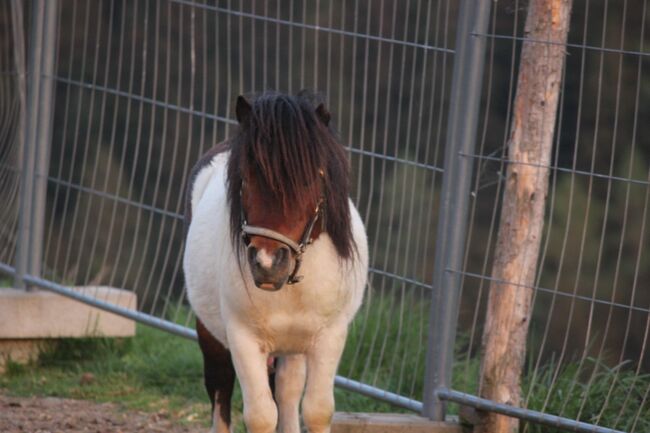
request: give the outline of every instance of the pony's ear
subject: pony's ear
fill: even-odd
[[[242,95],[237,97],[235,112],[236,110],[236,117],[239,123],[242,124],[246,122],[250,117],[252,111],[252,107],[250,103],[247,98]]]
[[[319,118],[323,123],[326,126],[328,126],[331,118],[331,114],[330,113],[326,108],[324,103],[321,103],[316,107],[315,112]]]

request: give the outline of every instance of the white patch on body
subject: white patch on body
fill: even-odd
[[[264,433],[274,431],[277,421],[277,412],[268,388],[268,381],[259,379],[267,374],[266,361],[269,355],[305,354],[307,363],[307,385],[303,407],[306,424],[314,424],[314,431],[329,431],[329,423],[322,430],[318,425],[329,416],[333,408],[333,380],[345,341],[348,326],[361,304],[366,283],[368,266],[368,247],[362,220],[350,200],[352,231],[359,255],[350,261],[341,261],[329,236],[324,232],[305,251],[300,273],[304,278],[300,283],[285,286],[274,292],[259,289],[254,285],[248,263],[243,254],[240,262],[236,258],[229,230],[230,213],[227,200],[226,170],[229,151],[218,155],[197,174],[191,196],[192,218],[187,237],[184,258],[184,271],[190,304],[205,327],[226,347],[230,349],[244,396],[245,418],[251,414],[247,427],[251,433]],[[273,259],[262,249],[257,254],[261,264]]]

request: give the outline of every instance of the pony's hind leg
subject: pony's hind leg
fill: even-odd
[[[235,373],[230,352],[206,329],[198,318],[196,325],[199,344],[203,354],[204,364],[204,376],[205,386],[212,405],[212,433],[228,433],[230,429],[231,415],[231,398],[233,391],[235,377]]]
[[[306,363],[305,356],[301,354],[288,355],[278,359],[275,379],[276,383],[275,394],[279,416],[278,425],[280,433],[300,433],[299,410],[300,399],[304,389],[306,374]]]

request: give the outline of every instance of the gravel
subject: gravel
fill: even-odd
[[[146,432],[193,433],[204,432],[209,429],[203,427],[182,425],[177,421],[171,418],[167,412],[149,413],[137,411],[125,411],[119,405],[112,403],[96,403],[88,401],[67,399],[51,397],[35,397],[23,398],[0,395],[0,433],[42,433],[83,432],[104,433],[113,432],[117,433]]]

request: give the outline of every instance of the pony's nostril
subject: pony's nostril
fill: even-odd
[[[257,256],[258,252],[256,248],[250,245],[247,249],[247,257],[249,261],[249,263],[253,266],[257,264],[258,262]]]
[[[273,262],[273,266],[276,267],[283,265],[285,263],[289,256],[289,249],[284,246],[276,250]]]

